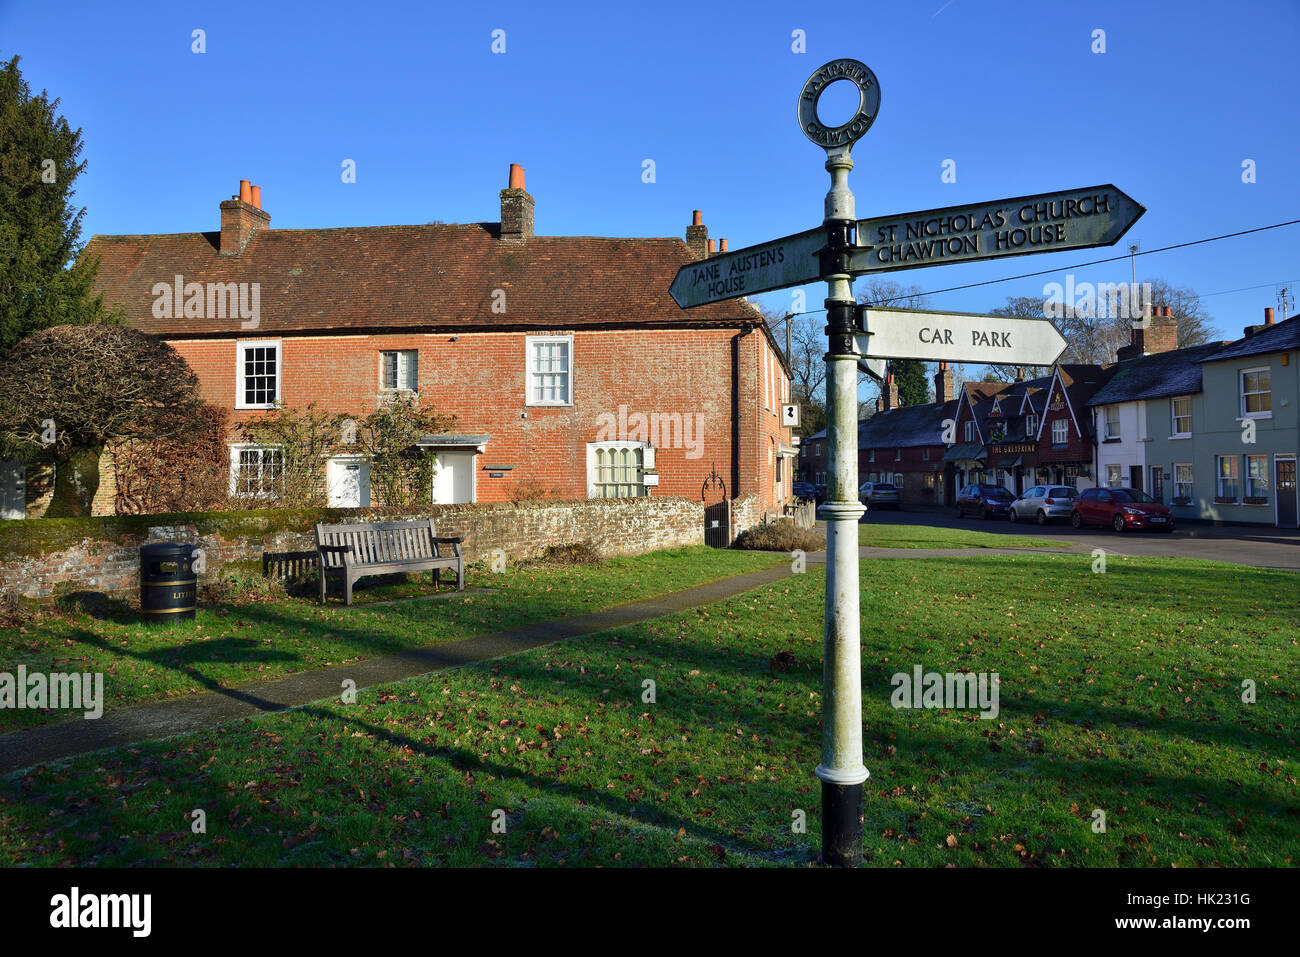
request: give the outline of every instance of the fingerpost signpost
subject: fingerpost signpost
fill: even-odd
[[[831,179],[821,228],[683,265],[669,289],[675,301],[684,308],[825,280],[827,429],[830,461],[826,500],[819,511],[827,523],[822,756],[814,774],[822,781],[822,863],[831,866],[857,866],[862,856],[862,786],[869,776],[862,754],[860,616],[858,523],[865,511],[858,498],[857,369],[882,377],[885,358],[1052,365],[1066,344],[1048,320],[856,307],[851,280],[857,275],[1114,244],[1146,210],[1112,184],[861,220],[846,178],[853,168],[850,150],[875,121],[881,100],[877,78],[864,63],[847,58],[830,61],[811,75],[800,92],[796,117],[805,136],[827,152],[825,166]],[[859,103],[849,121],[832,128],[821,121],[816,107],[826,88],[843,79],[855,85]]]

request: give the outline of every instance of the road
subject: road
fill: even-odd
[[[1075,530],[1065,522],[1040,527],[1032,523],[957,518],[953,511],[928,510],[910,511],[905,508],[899,511],[873,510],[863,517],[863,524],[894,524],[967,529],[1000,534],[1057,538],[1126,555],[1204,559],[1300,572],[1300,531],[1270,527],[1213,526],[1198,524],[1181,525],[1172,533],[1144,532],[1117,533],[1110,529],[1090,528]]]

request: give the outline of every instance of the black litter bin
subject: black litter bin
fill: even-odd
[[[197,576],[192,566],[194,547],[188,544],[170,543],[154,543],[141,546],[141,612],[145,622],[171,622],[195,619]]]

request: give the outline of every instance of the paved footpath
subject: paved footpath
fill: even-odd
[[[602,632],[715,602],[791,576],[790,565],[782,565],[587,614],[539,623],[298,674],[275,680],[116,709],[95,720],[72,720],[0,735],[0,774],[107,748],[186,733],[269,712],[278,712],[317,701],[338,698],[345,678],[354,681],[358,690],[474,662],[493,659],[570,638]],[[933,557],[973,558],[996,555],[1090,553],[1085,545],[1064,548],[934,549],[860,548],[860,555],[868,559],[913,559]],[[824,564],[825,553],[807,555],[808,564]]]

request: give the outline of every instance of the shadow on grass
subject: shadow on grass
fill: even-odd
[[[631,625],[544,655],[514,656],[468,667],[485,678],[514,682],[542,697],[530,710],[545,709],[547,695],[568,699],[589,715],[622,708],[631,719],[646,709],[669,728],[748,728],[776,753],[795,754],[818,747],[818,718],[757,708],[751,688],[730,686],[736,678],[758,683],[760,693],[801,702],[820,690],[820,646],[802,651],[785,674],[772,674],[767,662],[775,640],[754,641],[752,654],[745,651],[745,635],[715,612],[718,627],[737,634],[720,634],[713,640],[667,638],[656,632],[679,622]],[[993,751],[982,733],[991,722],[973,722],[969,729],[950,723],[952,712],[881,711],[896,667],[864,661],[863,680],[868,700],[867,763],[873,770],[866,813],[871,822],[899,811],[882,800],[891,783],[924,787],[936,767],[952,775],[964,769],[985,775],[984,790],[1025,777],[1045,779],[1067,794],[1086,794],[1100,806],[1116,806],[1148,795],[1154,803],[1192,801],[1172,813],[1230,821],[1247,810],[1259,815],[1249,828],[1250,836],[1294,841],[1296,807],[1273,787],[1263,791],[1255,781],[1153,771],[1145,757],[1080,757],[1032,753],[1002,737],[1003,751]],[[577,780],[569,781],[498,761],[431,739],[447,732],[437,726],[419,737],[326,707],[309,706],[296,711],[410,751],[446,770],[437,782],[440,795],[470,808],[484,800],[464,776],[480,773],[521,782],[538,793],[651,824],[744,854],[777,859],[787,853],[723,828],[707,825],[648,800],[630,801]],[[1289,740],[1280,722],[1277,734],[1226,723],[1216,715],[1201,719],[1173,717],[1134,707],[1017,694],[1015,678],[1003,677],[1003,716],[1025,720],[1042,711],[1058,723],[1113,733],[1113,729],[1140,728],[1145,735],[1248,750],[1259,756],[1288,754]],[[745,781],[746,803],[755,808],[789,808],[798,782]],[[170,778],[200,777],[218,794],[227,794],[242,778],[235,767],[219,773],[200,764],[208,752],[200,751],[189,769],[178,769]],[[259,706],[259,698],[206,683],[187,663],[149,652],[140,659],[190,674],[196,682]],[[114,752],[117,765],[136,768],[173,744]],[[408,768],[381,764],[376,770],[409,800]],[[600,760],[614,769],[623,746],[630,761],[640,760],[632,744],[609,739]],[[342,763],[348,755],[322,745],[306,749],[316,763]],[[512,716],[510,695],[497,691],[500,701],[483,702],[493,717]],[[659,700],[650,708],[641,704],[641,679],[656,678]],[[355,761],[337,769],[347,787]],[[429,825],[422,825],[419,841],[435,841]],[[682,616],[686,630],[698,627],[689,612]],[[704,672],[698,684],[688,682],[691,669]],[[277,808],[260,808],[261,815],[287,814]],[[800,845],[816,846],[812,828]],[[346,861],[343,844],[328,852]],[[272,852],[281,835],[267,834]],[[189,761],[169,750],[167,760]],[[239,807],[232,797],[221,809]]]
[[[540,695],[531,710],[546,709],[548,696],[569,699],[589,715],[624,709],[630,718],[651,710],[662,729],[749,728],[774,753],[799,755],[801,749],[817,752],[818,718],[756,709],[753,696],[725,686],[734,678],[747,677],[764,694],[803,702],[821,686],[817,654],[798,656],[785,674],[771,672],[763,651],[746,655],[736,645],[667,639],[640,625],[602,635],[603,655],[585,655],[581,645],[559,663],[552,656],[511,657],[469,666],[485,679],[517,684]],[[1112,757],[1088,759],[1029,753],[1015,746],[993,753],[984,737],[936,720],[950,715],[907,712],[867,728],[868,767],[873,767],[867,806],[868,821],[877,824],[906,810],[890,803],[884,792],[893,784],[923,786],[936,770],[968,769],[986,774],[986,788],[1024,776],[1049,780],[1067,793],[1087,794],[1099,806],[1117,806],[1149,795],[1157,802],[1187,798],[1203,806],[1173,812],[1229,821],[1249,810],[1268,820],[1251,824],[1250,835],[1286,840],[1287,815],[1296,811],[1284,801],[1235,781],[1145,771],[1142,760]],[[539,796],[559,797],[580,814],[584,808],[661,828],[665,837],[681,829],[689,837],[756,860],[804,862],[812,859],[816,830],[779,848],[747,836],[738,818],[735,830],[706,823],[647,799],[635,802],[582,781],[541,773],[435,740],[449,732],[435,725],[417,736],[327,706],[311,705],[294,711],[337,726],[344,738],[360,733],[436,765],[428,796],[456,804],[456,820],[482,821],[482,831],[471,841],[486,838],[491,806],[478,774],[521,783]],[[168,741],[115,752],[96,766],[154,774],[175,782],[202,782],[204,794],[195,803],[234,821],[249,808],[238,787],[248,773],[237,766],[208,767],[202,739],[196,754]],[[379,821],[392,812],[388,804],[417,806],[421,790],[410,766],[383,763],[363,772],[365,762],[341,747],[331,754],[327,744],[308,744],[297,754],[288,751],[267,761],[275,774],[308,753],[315,763],[329,766],[340,788],[362,787],[373,796],[358,803]],[[1237,746],[1286,748],[1282,738],[1190,720],[1158,718],[1136,709],[1037,699],[1030,706],[1061,721],[1092,722],[1099,728],[1146,723],[1153,734],[1228,741]],[[250,829],[242,838],[284,863],[294,856],[282,843],[303,826],[301,798],[289,797],[290,805],[257,806],[237,827]],[[758,812],[792,808],[798,781],[731,780],[721,788],[743,787],[745,805]],[[436,858],[439,839],[449,846],[437,820],[421,821],[406,840]],[[326,833],[321,839],[328,862],[346,862],[349,837]],[[609,739],[601,759],[613,773],[623,746],[630,761],[640,760],[634,744]],[[110,820],[78,823],[118,833],[114,793],[96,799]],[[865,686],[887,688],[892,668],[866,665]],[[656,675],[660,698],[649,709],[640,702],[641,679]],[[10,788],[11,796],[33,802],[32,826],[43,827],[38,793]],[[498,690],[503,700],[483,703],[491,718],[510,716],[511,696]],[[706,672],[700,685],[681,690],[691,670]],[[383,710],[383,701],[365,701],[360,707]],[[649,769],[642,769],[643,781],[658,789]],[[209,859],[232,862],[212,847]],[[1013,714],[1019,703],[1010,697],[1004,706]],[[1003,819],[997,826],[1014,828],[1017,822]],[[432,689],[425,689],[425,699],[433,709]],[[163,851],[163,861],[184,861]],[[56,768],[37,773],[62,775]]]
[[[140,614],[124,600],[111,597],[102,592],[85,590],[66,593],[57,599],[56,606],[59,610],[82,614],[99,621],[107,621],[120,624],[133,624],[141,622]]]

